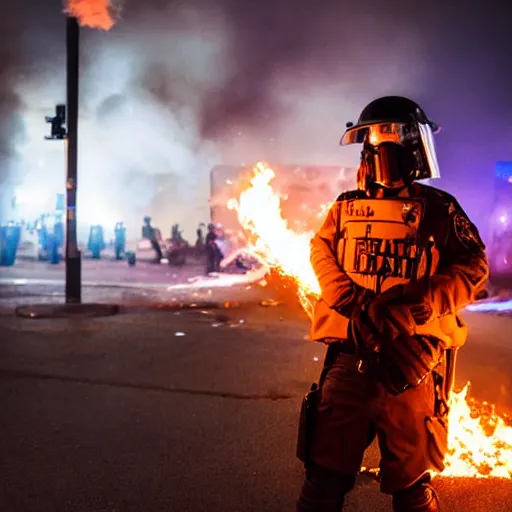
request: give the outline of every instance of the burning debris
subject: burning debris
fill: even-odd
[[[69,16],[77,18],[81,25],[86,27],[102,29],[108,31],[115,25],[115,17],[114,13],[119,9],[119,3],[116,3],[112,0],[67,0],[65,11]]]
[[[239,199],[230,199],[228,207],[237,211],[239,221],[249,238],[250,250],[266,263],[271,275],[277,272],[287,282],[291,282],[302,306],[310,317],[320,291],[318,282],[309,261],[309,244],[313,234],[309,232],[298,233],[289,228],[287,220],[283,218],[279,195],[273,188],[271,183],[275,176],[274,171],[263,163],[259,163],[255,166],[253,176],[248,185],[240,194]],[[442,475],[449,476],[512,478],[512,424],[496,414],[493,407],[486,403],[479,405],[467,396],[469,384],[461,392],[452,394],[449,417],[449,451],[445,460],[446,468]],[[363,472],[375,475],[375,470],[364,468]],[[320,211],[325,212],[327,206],[323,205]]]

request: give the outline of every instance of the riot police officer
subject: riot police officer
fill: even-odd
[[[123,221],[119,221],[115,224],[114,231],[114,240],[115,260],[122,260],[124,255],[126,254],[126,228]]]
[[[205,241],[206,255],[206,267],[205,274],[207,275],[213,272],[220,272],[220,262],[222,261],[223,255],[218,245],[219,236],[215,225],[211,223],[207,227],[208,231],[207,232]]]
[[[310,338],[328,345],[326,359],[317,390],[310,392],[304,401],[299,430],[298,456],[305,463],[305,478],[297,506],[297,512],[333,512],[342,510],[345,496],[352,488],[366,449],[377,435],[381,453],[381,491],[393,495],[393,509],[397,512],[439,511],[439,502],[430,482],[430,471],[441,472],[447,448],[447,392],[441,369],[445,352],[465,343],[466,328],[457,314],[483,290],[488,276],[488,266],[483,244],[477,230],[453,196],[416,181],[440,176],[433,138],[438,128],[415,102],[403,97],[384,97],[371,102],[362,112],[356,125],[349,123],[340,144],[362,144],[362,156],[357,178],[357,190],[344,193],[337,199],[311,244],[311,261],[321,287],[321,297],[315,306]]]
[[[142,238],[150,241],[152,248],[155,252],[155,256],[154,263],[160,263],[163,257],[158,234],[158,230],[151,225],[151,217],[147,216],[144,219],[144,223],[142,227]]]

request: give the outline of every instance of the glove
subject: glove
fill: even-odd
[[[355,311],[351,324],[351,332],[359,352],[365,353],[372,352],[378,354],[378,379],[389,393],[397,395],[418,384],[441,362],[443,351],[437,338],[415,335],[417,322],[432,316],[431,309],[421,294],[410,293],[405,286],[396,286],[379,296],[369,303],[366,309],[359,308]]]
[[[380,331],[370,320],[367,312],[360,310],[351,321],[350,325],[353,338],[359,354],[373,354],[377,356],[377,373],[378,379],[387,392],[395,396],[421,383],[426,376],[442,361],[443,351],[439,340],[433,337],[414,335],[409,335],[402,333],[395,334],[392,340],[387,334]],[[393,330],[394,326],[389,326],[389,331]],[[395,327],[395,332],[399,331]]]
[[[365,288],[354,283],[354,291],[353,296],[349,303],[345,305],[338,307],[334,308],[338,313],[348,318],[352,318],[357,311],[361,309],[365,309],[369,303],[375,299],[375,291]]]
[[[368,308],[369,318],[377,327],[382,332],[392,339],[401,334],[408,336],[414,335],[416,331],[416,326],[423,325],[431,321],[436,315],[428,290],[424,291],[424,286],[416,284],[398,285],[390,289],[382,294],[369,304]]]
[[[392,340],[401,335],[412,336],[415,332],[415,322],[409,307],[404,304],[404,291],[403,287],[396,286],[380,295],[370,302],[367,308],[368,319],[385,338]]]
[[[404,287],[402,298],[397,302],[408,308],[417,326],[418,325],[423,325],[431,321],[437,316],[432,299],[430,288],[423,283],[410,283]]]
[[[377,353],[381,350],[382,342],[384,337],[370,319],[369,320],[368,314],[363,308],[359,307],[354,313],[349,325],[349,333],[352,337],[357,349],[357,352],[361,354],[368,353]]]
[[[386,390],[393,395],[397,395],[412,387],[419,385],[440,363],[443,357],[443,351],[438,340],[434,337],[420,336],[405,336],[401,335],[391,342],[386,342],[382,345],[379,357],[378,374],[379,380]]]
[[[392,302],[403,296],[403,288],[399,287],[394,287],[376,298],[374,293],[366,295],[366,302],[362,302],[354,307],[350,326],[352,335],[360,352],[379,352],[382,344],[383,340],[392,340],[401,335],[412,336],[415,330],[410,325],[413,321],[407,310],[399,305]]]

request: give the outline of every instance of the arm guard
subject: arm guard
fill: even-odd
[[[484,246],[477,229],[460,206],[455,201],[451,207],[445,242],[437,271],[430,281],[430,298],[435,310],[436,316],[442,316],[456,312],[474,302],[476,298],[485,288],[489,274],[489,268]]]
[[[310,260],[320,285],[322,298],[330,308],[334,309],[344,316],[350,317],[355,307],[367,301],[373,293],[357,285],[353,282],[338,264],[337,255],[337,245],[339,241],[339,226],[341,215],[341,202],[338,200],[328,213],[324,222],[311,242]]]

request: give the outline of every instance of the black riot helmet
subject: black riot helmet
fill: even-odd
[[[438,125],[429,120],[419,105],[407,98],[396,96],[389,96],[374,100],[363,109],[357,124],[347,123],[347,129],[340,142],[341,145],[363,143],[362,160],[358,176],[358,188],[366,189],[373,184],[387,188],[400,188],[420,179],[439,178],[440,176],[433,136],[439,129]]]

